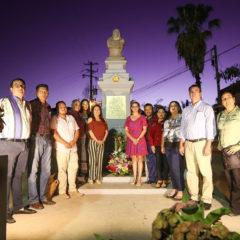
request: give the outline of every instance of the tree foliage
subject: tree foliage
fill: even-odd
[[[177,18],[171,17],[167,23],[169,27],[168,30],[169,34],[175,33],[178,35],[175,45],[177,49],[179,60],[184,59],[186,65],[190,70],[192,74],[196,80],[196,84],[201,85],[200,76],[204,69],[204,59],[206,52],[206,40],[212,37],[211,28],[220,26],[220,19],[214,19],[207,22],[208,26],[204,28],[205,24],[208,19],[210,14],[213,10],[212,6],[207,6],[203,4],[200,4],[196,6],[192,4],[187,4],[182,7],[177,7]]]
[[[240,79],[240,65],[238,64],[236,64],[232,66],[225,69],[225,71],[221,71],[220,73],[220,77],[224,79],[226,81],[224,82],[233,81],[239,81]]]

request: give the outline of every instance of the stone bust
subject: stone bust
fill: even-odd
[[[125,44],[125,40],[120,36],[120,31],[117,29],[116,28],[113,32],[112,38],[111,36],[107,41],[107,46],[109,50],[109,57],[105,60],[124,60],[126,59],[122,56],[122,52]]]

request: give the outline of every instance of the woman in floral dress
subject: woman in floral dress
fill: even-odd
[[[144,135],[146,134],[147,128],[147,122],[145,116],[141,115],[141,113],[140,106],[138,102],[132,102],[131,105],[131,115],[127,117],[124,127],[127,138],[126,154],[130,156],[132,160],[133,169],[134,177],[132,184],[136,184],[136,186],[141,186],[142,182],[141,180],[143,168],[143,157],[148,154],[147,149],[146,141]],[[138,174],[138,179],[137,176],[137,172]]]

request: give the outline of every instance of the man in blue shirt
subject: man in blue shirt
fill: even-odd
[[[199,172],[202,176],[203,182],[201,199],[204,203],[205,210],[209,210],[211,207],[213,187],[212,180],[211,153],[211,145],[216,133],[216,129],[214,112],[211,106],[205,103],[201,100],[202,94],[200,86],[196,85],[189,86],[189,93],[192,103],[192,104],[184,109],[182,114],[181,129],[181,137],[179,146],[179,150],[181,155],[185,155],[187,168],[187,184],[191,199],[195,201],[199,201]]]

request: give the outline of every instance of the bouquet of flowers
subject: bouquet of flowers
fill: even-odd
[[[108,171],[114,174],[115,175],[127,175],[132,173],[132,163],[130,158],[125,154],[126,144],[126,140],[124,137],[123,133],[116,133],[114,139],[114,152],[110,155],[110,159],[107,166]]]

